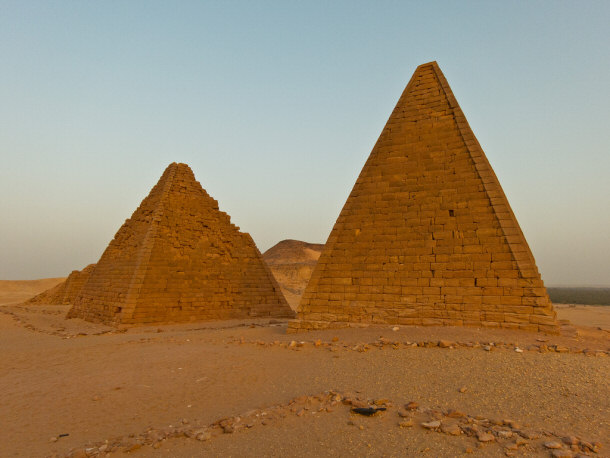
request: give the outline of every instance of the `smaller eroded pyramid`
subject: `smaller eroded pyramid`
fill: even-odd
[[[196,180],[190,168],[185,164],[171,163],[158,182],[131,217],[121,227],[103,254],[68,314],[68,318],[76,317],[115,325],[182,322],[249,318],[290,317],[294,315],[249,234],[240,232],[226,213],[219,210],[217,201],[210,197]]]
[[[76,298],[87,281],[96,264],[91,264],[80,271],[76,270],[72,271],[66,280],[52,288],[45,291],[33,297],[24,303],[28,305],[73,305]]]

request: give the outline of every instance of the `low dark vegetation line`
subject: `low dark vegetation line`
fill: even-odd
[[[547,290],[552,302],[562,304],[569,303],[574,304],[597,305],[610,305],[610,288],[576,287],[548,287]]]

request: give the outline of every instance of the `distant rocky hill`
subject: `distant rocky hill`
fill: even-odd
[[[293,309],[296,309],[306,286],[311,276],[323,248],[325,244],[317,244],[304,242],[296,240],[283,240],[265,252],[263,256],[280,286],[288,302]]]

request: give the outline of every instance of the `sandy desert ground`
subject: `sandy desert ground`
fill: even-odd
[[[0,280],[0,305],[20,303],[32,297],[57,285],[66,279],[65,277],[60,277],[56,278],[50,278],[34,280]]]
[[[205,323],[118,330],[76,319],[64,320],[68,306],[33,306],[5,305],[0,307],[0,456],[177,456],[500,456],[568,456],[571,448],[591,455],[608,456],[610,423],[610,315],[605,308],[594,309],[594,327],[563,326],[563,336],[471,328],[376,327],[286,335],[286,322],[270,321]],[[560,313],[585,321],[591,307],[559,307]],[[371,417],[354,414],[350,408],[371,405],[387,408]]]

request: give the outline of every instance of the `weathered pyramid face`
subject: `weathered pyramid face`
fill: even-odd
[[[290,324],[290,331],[344,326],[348,323],[369,323],[435,325],[469,325],[512,328],[553,332],[557,330],[555,315],[531,253],[499,183],[437,64],[433,62],[418,67],[385,126],[336,222],[299,306],[298,319]]]
[[[250,236],[231,224],[229,216],[219,210],[217,202],[204,191],[187,165],[172,163],[129,220],[124,223],[100,259],[67,317],[79,317],[92,321],[119,324],[161,323],[258,317],[292,317],[292,313]]]

